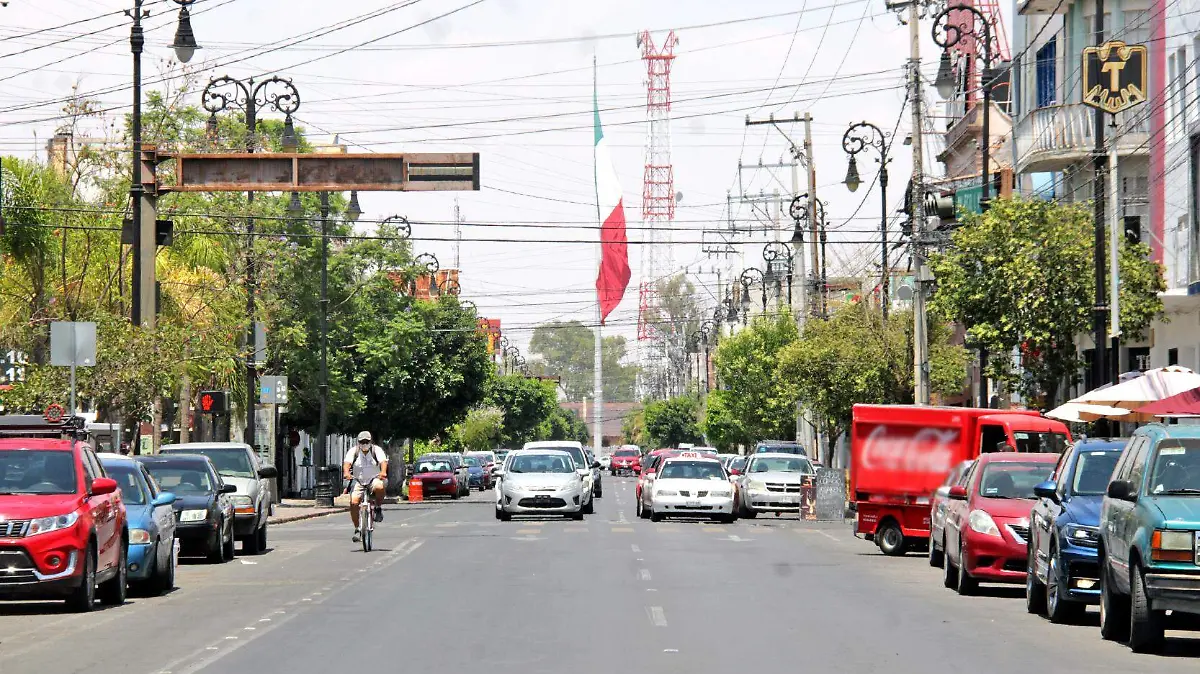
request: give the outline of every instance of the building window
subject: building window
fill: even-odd
[[[1179,118],[1179,100],[1180,96],[1179,87],[1180,83],[1179,72],[1176,55],[1169,55],[1168,60],[1168,78],[1169,83],[1168,96],[1168,137],[1175,138],[1182,128]]]
[[[1174,366],[1179,364],[1179,348],[1169,348],[1167,354],[1167,366]]]
[[[1188,86],[1188,64],[1186,52],[1186,47],[1181,47],[1177,50],[1176,59],[1178,70],[1179,70],[1177,92],[1179,112],[1179,132],[1181,135],[1186,134],[1187,128],[1189,111],[1187,90]]]
[[[1036,99],[1038,107],[1046,107],[1057,103],[1056,90],[1056,58],[1057,36],[1054,36],[1036,52]]]

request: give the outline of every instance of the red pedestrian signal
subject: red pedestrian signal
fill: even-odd
[[[202,411],[208,412],[212,411],[213,399],[211,395],[207,394],[201,396],[200,401]]]
[[[228,391],[201,391],[199,395],[199,407],[201,412],[206,413],[223,413],[229,411]]]

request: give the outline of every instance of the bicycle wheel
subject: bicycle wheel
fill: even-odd
[[[370,552],[372,546],[373,524],[373,513],[372,508],[368,506],[363,508],[360,515],[360,520],[362,523],[362,546],[364,552]]]

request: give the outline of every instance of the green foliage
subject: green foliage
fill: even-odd
[[[626,415],[622,422],[622,435],[624,444],[633,444],[642,447],[646,446],[648,441],[645,430],[645,420],[644,409],[639,408]]]
[[[488,450],[497,447],[504,429],[505,416],[503,411],[493,408],[477,408],[468,412],[466,418],[459,425],[459,436],[465,449],[477,451]]]
[[[846,428],[850,420],[852,407],[855,403],[900,404],[913,403],[912,312],[893,313],[884,323],[881,314],[862,304],[850,304],[837,311],[830,319],[809,321],[800,340],[786,346],[778,355],[778,379],[808,409],[838,428]],[[931,384],[933,392],[947,394],[961,391],[965,380],[968,355],[963,348],[948,345],[949,328],[937,322],[930,324]]]
[[[697,443],[702,441],[699,426],[699,401],[693,396],[681,396],[668,399],[649,402],[644,406],[645,433],[651,444],[656,447],[675,447],[682,443]]]
[[[489,383],[484,404],[503,411],[503,422],[501,442],[509,446],[518,447],[538,436],[543,424],[552,418],[558,408],[555,388],[552,383],[519,375],[495,376]]]
[[[539,357],[539,361],[531,361],[530,365],[537,373],[560,377],[568,400],[577,402],[594,394],[595,331],[578,321],[543,323],[534,329],[530,342],[530,353]],[[626,339],[621,336],[605,336],[602,345],[604,390],[605,401],[626,402],[634,399],[637,370],[636,365],[624,365],[620,362],[626,357]]]
[[[794,438],[795,428],[797,392],[786,385],[779,377],[776,370],[780,351],[798,339],[795,323],[787,316],[761,317],[732,337],[722,339],[717,351],[715,361],[718,378],[724,391],[718,398],[716,412],[723,416],[712,421],[725,429],[727,441],[750,442],[765,439]]]
[[[991,355],[985,369],[990,377],[1022,392],[1029,400],[1044,396],[1043,405],[1052,406],[1060,383],[1075,380],[1081,366],[1073,339],[1089,329],[1094,298],[1093,219],[1087,204],[1062,204],[1039,200],[1003,199],[994,201],[986,214],[968,214],[953,235],[953,246],[931,257],[931,265],[938,282],[930,309],[967,327],[969,346],[986,348]],[[1145,256],[1145,247],[1124,245],[1120,257],[1122,284],[1122,330],[1130,336],[1143,335],[1151,320],[1162,312],[1162,305],[1156,293],[1164,288],[1161,269]],[[1024,377],[1018,374],[1009,355],[1020,347]]]
[[[732,410],[730,400],[732,393],[726,390],[715,390],[709,393],[705,401],[705,414],[701,426],[703,433],[709,444],[723,451],[735,449],[739,445],[748,445],[756,441],[746,430],[741,421]]]
[[[535,438],[540,441],[559,440],[577,441],[587,446],[590,442],[589,430],[583,420],[574,412],[555,405],[550,415],[538,426]]]

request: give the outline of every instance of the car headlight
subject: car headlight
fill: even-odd
[[[185,510],[181,511],[180,522],[198,522],[206,520],[209,512],[205,509],[194,509],[190,510]]]
[[[757,480],[751,480],[747,481],[747,489],[754,491],[766,491],[766,486],[765,482]]]
[[[151,535],[149,531],[142,529],[131,529],[129,533],[129,544],[147,544],[151,542]]]
[[[1000,531],[991,516],[987,513],[981,510],[974,510],[969,513],[968,521],[969,527],[974,531],[978,533],[987,535],[1000,536]]]
[[[445,485],[451,484],[453,480],[452,478],[447,478],[442,481],[442,484]]]
[[[235,507],[246,507],[254,505],[253,501],[249,495],[234,495],[230,497],[232,502]]]
[[[709,492],[709,496],[713,497],[722,498],[727,498],[732,496],[732,492],[729,490],[717,490]]]
[[[674,490],[664,489],[659,489],[654,492],[654,496],[679,496],[678,491]]]
[[[73,512],[67,514],[56,516],[38,518],[31,520],[26,537],[58,530],[68,529],[77,522],[79,516],[77,512]]]
[[[1086,547],[1097,547],[1099,540],[1099,529],[1095,527],[1073,524],[1066,526],[1064,532],[1068,541],[1075,545]]]

